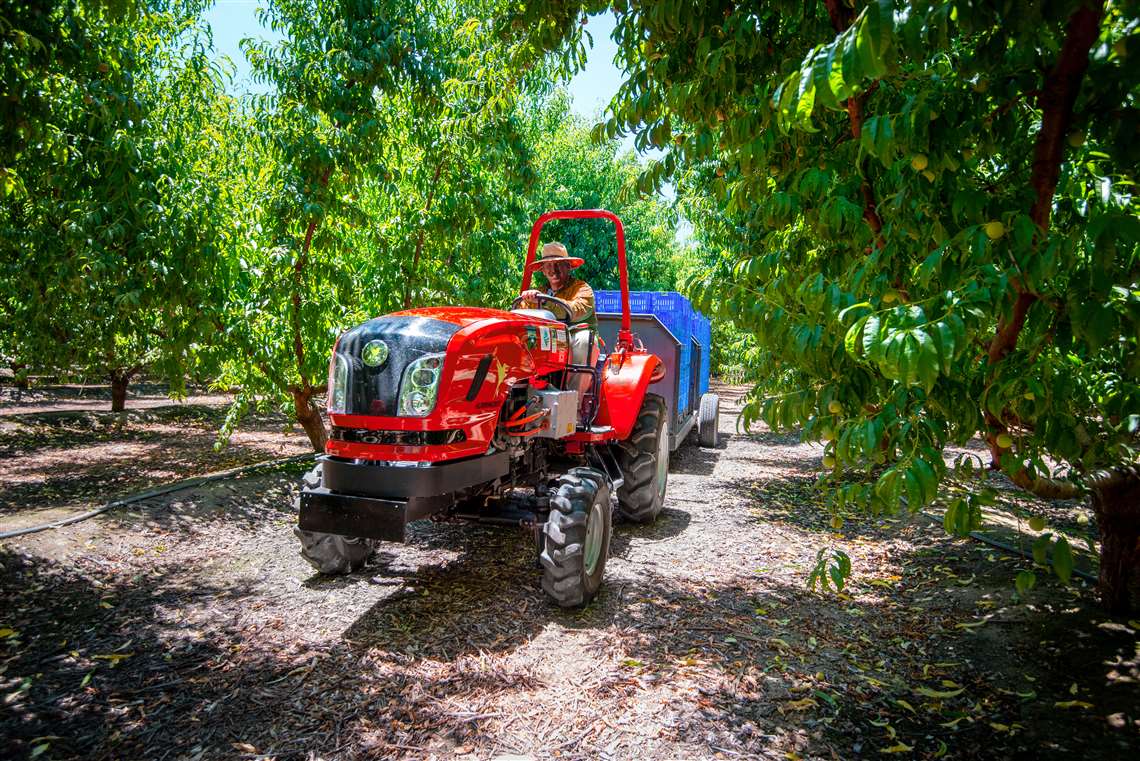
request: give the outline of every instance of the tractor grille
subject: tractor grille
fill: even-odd
[[[365,429],[333,426],[330,437],[334,440],[355,443],[415,446],[431,446],[463,442],[467,439],[463,430],[424,431],[406,431]]]

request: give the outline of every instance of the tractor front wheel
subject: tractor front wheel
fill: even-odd
[[[317,572],[327,575],[339,575],[351,573],[361,568],[375,550],[376,540],[359,537],[348,537],[320,532],[308,531],[297,528],[293,531],[301,543],[301,555]],[[303,476],[303,484],[310,488],[320,488],[322,481],[322,467],[318,465]],[[296,507],[298,513],[300,509],[300,500],[298,497]]]
[[[618,508],[622,517],[640,523],[651,523],[662,510],[667,483],[669,459],[669,437],[666,427],[667,417],[665,400],[656,394],[647,394],[629,438],[619,443],[615,451],[624,481],[618,492]]]
[[[550,499],[550,513],[543,529],[544,544],[540,559],[543,570],[542,587],[556,604],[565,608],[584,605],[592,599],[600,587],[608,554],[611,532],[610,488],[606,476],[595,468],[575,467],[556,480]]]

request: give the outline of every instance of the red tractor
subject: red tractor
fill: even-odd
[[[600,209],[546,212],[532,227],[520,293],[530,287],[541,228],[551,219],[605,218],[616,227],[622,313],[614,342],[603,355],[600,338],[586,325],[571,325],[569,305],[558,299],[542,295],[538,309],[519,309],[517,298],[510,311],[471,307],[443,307],[411,309],[376,318],[343,333],[336,342],[330,365],[328,409],[332,427],[325,454],[305,479],[300,500],[298,533],[304,557],[321,573],[348,573],[362,566],[379,540],[403,542],[408,522],[430,516],[524,527],[534,533],[543,574],[542,587],[560,607],[583,605],[599,590],[608,554],[613,510],[631,521],[651,522],[663,508],[671,444],[680,442],[664,397],[648,391],[651,384],[664,382],[671,369],[656,355],[648,352],[632,331],[623,225],[614,214]]]

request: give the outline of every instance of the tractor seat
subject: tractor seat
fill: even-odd
[[[578,365],[586,365],[593,366],[596,362],[600,353],[599,344],[599,338],[590,330],[590,326],[584,323],[580,323],[569,328],[569,339],[571,351],[571,363]]]
[[[512,310],[511,311],[513,314],[555,321],[558,321],[554,314],[549,310],[538,308],[521,308]]]

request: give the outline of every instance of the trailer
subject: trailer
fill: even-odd
[[[661,358],[665,367],[665,376],[649,385],[649,391],[666,399],[670,450],[675,451],[686,439],[693,428],[697,428],[700,446],[715,447],[719,444],[719,397],[709,392],[711,357],[711,322],[679,292],[629,292],[631,328],[647,351]],[[620,291],[595,290],[595,309],[601,337],[608,347],[616,342],[622,316]]]

